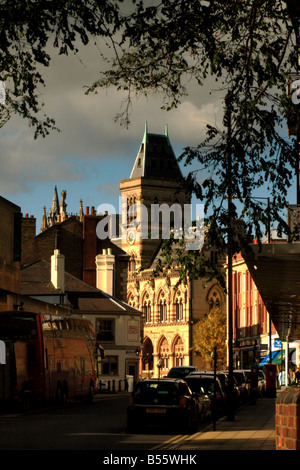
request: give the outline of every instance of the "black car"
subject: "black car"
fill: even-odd
[[[222,415],[226,408],[226,395],[224,391],[221,382],[217,376],[215,381],[213,374],[202,373],[195,372],[188,375],[185,379],[191,390],[195,393],[199,393],[200,390],[203,389],[205,394],[209,397],[211,401],[212,411],[215,411],[218,415]]]
[[[137,383],[131,396],[127,412],[127,427],[129,432],[135,430],[140,426],[151,425],[165,425],[176,426],[180,432],[188,433],[195,429],[199,421],[197,400],[187,384],[183,379],[162,378],[158,379],[141,380]]]
[[[167,375],[167,377],[172,378],[183,378],[185,377],[192,372],[199,370],[194,366],[173,366],[169,371]]]

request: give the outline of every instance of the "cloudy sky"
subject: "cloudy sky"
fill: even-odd
[[[196,87],[177,110],[167,112],[160,109],[162,102],[161,97],[153,96],[147,99],[140,97],[135,100],[131,113],[131,123],[128,129],[113,121],[115,116],[120,112],[124,96],[114,90],[99,90],[97,94],[84,95],[85,87],[97,79],[101,66],[99,50],[92,45],[81,50],[78,58],[72,55],[68,57],[54,55],[50,67],[45,70],[46,87],[40,89],[45,111],[49,117],[54,117],[60,132],[53,131],[47,137],[34,140],[34,130],[30,128],[25,120],[15,116],[0,130],[1,150],[1,195],[20,206],[23,214],[27,213],[37,218],[37,229],[39,230],[44,204],[48,212],[51,205],[55,184],[60,197],[61,190],[67,190],[67,209],[69,213],[78,213],[80,198],[85,206],[97,206],[104,203],[118,204],[120,180],[129,177],[142,139],[146,121],[150,132],[163,134],[167,123],[170,139],[176,155],[179,156],[185,146],[199,143],[207,122],[214,123],[218,116],[218,109],[223,106],[219,96],[209,96],[208,92]]]
[[[131,126],[127,129],[114,121],[115,114],[119,113],[124,97],[114,89],[108,90],[99,90],[97,94],[84,95],[85,87],[97,79],[101,64],[99,50],[92,45],[80,51],[79,59],[74,56],[54,56],[50,66],[45,72],[46,87],[40,90],[47,115],[55,119],[60,132],[53,131],[45,138],[33,139],[34,131],[23,118],[15,117],[0,130],[1,154],[1,195],[20,206],[23,214],[27,213],[37,218],[37,231],[39,232],[44,204],[48,213],[56,184],[59,195],[62,190],[67,190],[67,213],[78,213],[80,198],[84,207],[109,203],[118,208],[119,188],[120,180],[129,177],[142,139],[146,121],[150,132],[163,134],[167,123],[170,139],[175,153],[178,157],[186,145],[195,145],[203,139],[206,123],[222,122],[222,95],[217,92],[210,94],[209,89],[190,86],[189,95],[175,111],[167,112],[160,109],[162,102],[158,95],[147,99],[139,97],[134,103],[131,115]],[[184,175],[188,171],[182,167]]]

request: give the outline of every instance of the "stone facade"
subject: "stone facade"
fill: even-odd
[[[177,206],[184,214],[184,207],[190,204],[190,200],[180,186],[183,178],[167,134],[163,135],[149,134],[146,126],[145,133],[130,178],[121,181],[120,185],[121,195],[127,203],[126,207],[128,230],[127,237],[122,238],[122,249],[130,256],[127,286],[127,303],[142,311],[144,322],[144,340],[141,369],[141,376],[152,376],[166,375],[171,367],[178,365],[195,365],[201,368],[210,368],[211,364],[207,364],[193,351],[193,336],[194,326],[207,315],[211,306],[218,305],[225,314],[226,308],[224,294],[216,282],[203,288],[201,280],[187,280],[178,285],[179,277],[178,270],[172,268],[167,275],[153,277],[153,271],[162,239],[162,218],[156,222],[160,237],[155,239],[141,236],[141,220],[143,216],[142,209],[148,218],[145,232],[153,230],[152,209],[154,205],[164,206],[171,209]],[[175,222],[171,210],[166,212],[170,217],[170,224],[174,226]],[[131,236],[130,225],[136,229]],[[137,210],[131,212],[132,205]],[[142,272],[137,271],[143,266]],[[209,249],[206,255],[210,256]]]

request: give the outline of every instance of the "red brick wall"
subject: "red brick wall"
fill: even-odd
[[[276,421],[275,425],[276,433],[276,450],[300,450],[300,389],[287,389],[289,390],[280,392],[276,401]]]
[[[0,196],[0,215],[1,219],[0,230],[0,295],[1,299],[0,301],[1,307],[9,301],[8,297],[8,293],[15,294],[19,293],[20,289],[19,283],[20,271],[20,262],[15,260],[14,256],[15,252],[14,247],[15,214],[20,214],[21,208],[17,206],[4,198]],[[12,302],[16,302],[16,300],[12,300]]]

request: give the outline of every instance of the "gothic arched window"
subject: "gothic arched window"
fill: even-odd
[[[161,344],[159,352],[160,359],[164,362],[163,363],[162,369],[165,370],[169,368],[169,359],[170,353],[169,346],[168,342],[166,338],[164,338]]]
[[[221,305],[219,293],[216,289],[213,289],[210,294],[208,300],[209,311],[210,311],[215,308],[221,308]]]
[[[175,306],[176,310],[176,321],[180,321],[183,320],[183,306],[182,299],[177,299],[176,302]]]
[[[148,295],[147,294],[143,304],[143,309],[144,319],[145,323],[150,323],[151,321],[151,302]]]

